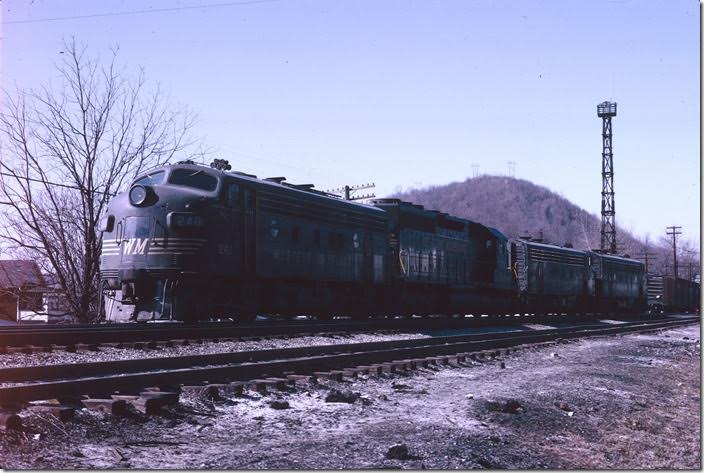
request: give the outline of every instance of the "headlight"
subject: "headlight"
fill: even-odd
[[[138,206],[144,203],[148,196],[147,190],[144,186],[137,184],[132,187],[129,192],[129,199],[132,205]]]

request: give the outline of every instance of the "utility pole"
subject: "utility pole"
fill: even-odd
[[[674,273],[674,277],[677,278],[678,276],[678,267],[677,258],[676,243],[676,239],[677,235],[681,235],[681,231],[678,231],[683,227],[674,225],[666,227],[668,231],[667,234],[672,236],[673,246],[673,255]]]
[[[375,187],[375,183],[369,183],[367,184],[355,185],[351,186],[347,185],[336,189],[326,190],[327,193],[340,195],[342,197],[346,200],[351,201],[374,198],[376,194],[368,194],[356,196],[351,195],[355,192],[359,190],[370,189]]]
[[[687,270],[687,279],[691,281],[692,279],[693,281],[693,269],[694,265],[692,261],[688,261],[686,264]]]
[[[473,172],[473,177],[477,177],[478,175],[479,165],[477,164],[473,164],[471,165]]]
[[[508,163],[509,173],[509,177],[515,177],[515,170],[516,162],[514,161],[509,161]]]
[[[617,113],[617,103],[605,101],[597,105],[597,111],[598,117],[602,118],[602,189],[601,214],[602,218],[601,231],[601,252],[612,254],[617,254],[616,241],[615,210],[615,198],[613,176],[614,178],[613,163],[612,140],[612,117],[615,117]]]
[[[649,274],[649,262],[657,259],[657,255],[654,253],[649,252],[647,248],[643,251],[643,252],[635,254],[634,257],[639,260],[643,259],[644,260],[645,268],[645,272]]]

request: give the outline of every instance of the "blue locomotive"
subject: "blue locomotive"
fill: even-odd
[[[322,318],[340,315],[359,317],[394,315],[465,314],[498,314],[536,312],[586,312],[641,311],[646,303],[644,267],[639,261],[523,240],[509,240],[497,229],[395,199],[377,199],[369,205],[352,202],[314,189],[312,185],[292,185],[282,178],[259,179],[252,175],[183,162],[151,169],[136,178],[128,191],[115,196],[99,225],[102,232],[101,281],[106,318],[113,321],[162,319],[190,321],[213,318],[252,320],[258,314],[276,314],[286,317],[303,314]]]

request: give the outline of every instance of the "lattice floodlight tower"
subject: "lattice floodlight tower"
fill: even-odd
[[[597,111],[598,117],[602,118],[602,138],[603,142],[602,159],[602,189],[601,214],[602,218],[601,229],[601,244],[600,248],[603,253],[616,254],[617,250],[616,245],[615,204],[613,177],[612,126],[612,117],[615,117],[617,113],[617,103],[605,101],[597,105]]]

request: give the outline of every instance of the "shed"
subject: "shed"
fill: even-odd
[[[29,310],[41,311],[43,307],[43,296],[47,289],[45,280],[36,262],[29,260],[0,260],[0,318],[8,320],[17,321],[18,317],[18,311]]]

